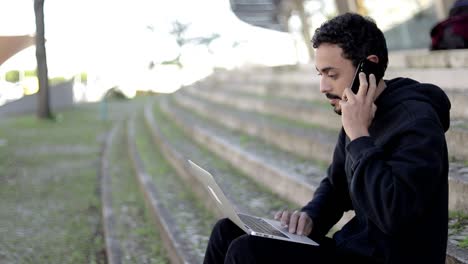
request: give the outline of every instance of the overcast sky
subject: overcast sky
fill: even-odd
[[[152,61],[159,62],[174,59],[180,51],[173,38],[168,33],[171,29],[171,23],[176,20],[191,24],[189,33],[193,36],[206,36],[216,32],[222,37],[213,43],[212,48],[215,54],[209,54],[205,47],[186,47],[184,53],[184,62],[188,65],[198,65],[198,68],[205,66],[210,68],[216,65],[235,66],[246,60],[275,64],[279,62],[294,62],[296,56],[292,37],[286,34],[253,27],[238,20],[231,11],[228,0],[131,0],[45,0],[45,6],[47,49],[51,75],[80,70],[96,71],[113,73],[134,72],[144,69]],[[33,0],[0,0],[0,35],[32,34],[35,30]],[[29,64],[25,61],[35,53],[31,49],[12,61],[24,65]],[[241,43],[237,48],[233,48],[234,42]],[[34,61],[30,59],[32,66],[34,68]],[[151,26],[154,30],[149,30],[147,26]]]
[[[296,36],[253,27],[242,22],[230,11],[229,0],[45,0],[46,33],[49,70],[51,76],[64,76],[86,71],[114,78],[125,78],[133,82],[146,72],[149,64],[152,60],[157,64],[166,60],[172,60],[181,52],[189,73],[198,76],[209,74],[214,66],[231,68],[247,63],[273,65],[288,63],[295,63],[298,59],[303,61],[306,57],[304,43]],[[0,35],[14,35],[31,34],[35,32],[33,0],[0,0]],[[400,0],[382,1],[368,0],[367,4],[370,12],[381,28],[387,28],[390,24],[404,19],[414,13],[417,1]],[[181,51],[169,33],[175,20],[191,24],[189,33],[193,36],[205,36],[216,33],[222,36],[210,46],[214,54],[209,54],[206,47],[187,46]],[[29,48],[0,67],[0,73],[13,68],[35,69],[34,48]],[[314,28],[326,19],[325,14],[315,14],[311,20]],[[334,11],[334,0],[324,0],[325,10],[330,13]],[[313,1],[307,5],[312,10],[321,4]],[[418,2],[427,5],[432,0],[421,0]],[[292,26],[299,21],[292,19]],[[294,38],[300,49],[295,48]],[[239,44],[235,49],[233,43]],[[148,30],[149,25],[154,30]]]

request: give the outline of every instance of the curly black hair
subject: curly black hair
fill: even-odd
[[[337,44],[343,51],[343,57],[352,61],[353,65],[356,67],[360,61],[370,55],[375,55],[379,58],[379,62],[386,70],[388,63],[388,52],[385,38],[382,32],[371,18],[352,13],[346,13],[330,20],[321,25],[316,31],[312,39],[313,48],[318,48],[322,43]]]

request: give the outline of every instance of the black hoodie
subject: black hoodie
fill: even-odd
[[[341,217],[344,211],[354,210],[357,215],[333,236],[339,252],[345,252],[368,257],[377,263],[444,263],[448,228],[448,156],[445,135],[450,123],[450,102],[444,92],[437,86],[419,83],[410,79],[398,78],[386,82],[387,86],[375,102],[377,111],[369,129],[370,136],[358,138],[351,142],[342,128],[335,149],[332,163],[328,169],[327,174],[316,191],[312,200],[302,209],[315,221],[311,237],[320,240]]]

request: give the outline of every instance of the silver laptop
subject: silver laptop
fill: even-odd
[[[279,221],[271,220],[245,214],[238,213],[232,204],[224,194],[219,186],[215,181],[211,174],[190,160],[189,161],[191,171],[206,187],[211,197],[215,200],[218,207],[223,213],[225,217],[229,218],[233,222],[247,233],[251,235],[293,242],[318,246],[318,243],[305,236],[301,236],[289,233],[285,227],[282,227]]]

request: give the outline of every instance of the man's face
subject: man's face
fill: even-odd
[[[341,114],[341,111],[339,103],[346,87],[350,87],[356,68],[352,65],[352,61],[344,58],[342,55],[342,50],[338,45],[334,44],[322,43],[316,50],[315,62],[317,71],[320,76],[320,91],[329,99],[330,103],[334,108],[334,110],[337,114]]]

